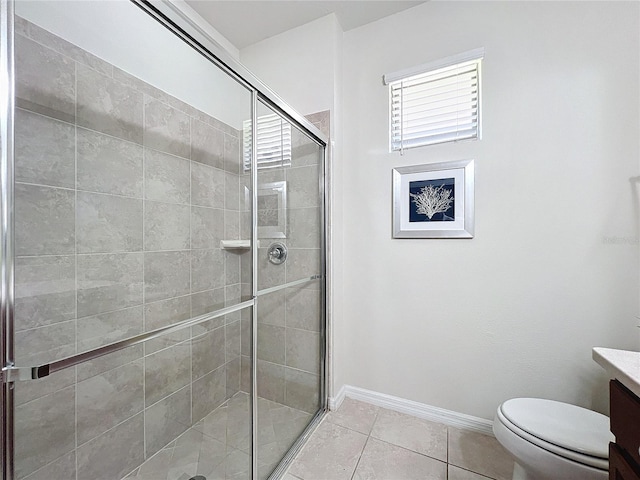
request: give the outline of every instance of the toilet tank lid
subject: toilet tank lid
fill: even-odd
[[[615,440],[609,429],[609,418],[599,413],[577,406],[556,401],[533,398],[516,398],[504,402],[500,408],[504,416],[517,427],[544,441],[569,450],[591,456],[607,459],[609,442]]]

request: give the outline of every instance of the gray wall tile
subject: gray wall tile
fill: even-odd
[[[144,221],[144,247],[146,251],[165,250],[182,250],[189,249],[190,245],[190,207],[187,205],[178,205],[148,201],[145,202]]]
[[[241,379],[241,357],[239,356],[228,362],[225,366],[226,370],[226,394],[227,398],[230,398],[238,392],[240,391]]]
[[[77,253],[92,253],[129,252],[142,250],[142,221],[143,209],[142,200],[101,194],[78,192],[77,199]]]
[[[180,390],[152,406],[147,409],[145,413],[146,453],[147,457],[151,456],[177,437],[185,431],[191,426],[191,395],[190,388],[188,387]]]
[[[77,270],[78,280],[78,316],[83,317],[143,304],[143,253],[120,253],[120,254],[84,255],[77,256],[78,266]]]
[[[170,97],[168,94],[152,85],[145,82],[139,78],[134,76],[115,66],[113,66],[113,78],[149,96],[166,103]]]
[[[220,249],[213,249],[209,250],[192,250],[191,268],[192,290],[194,292],[216,289],[224,286],[225,275],[224,252]]]
[[[285,397],[285,366],[270,363],[263,360],[258,360],[257,371],[258,369],[258,396],[280,403],[284,403]]]
[[[143,94],[138,91],[82,65],[77,66],[77,123],[81,126],[140,144],[142,144]]]
[[[225,266],[224,264],[225,272],[225,284],[227,285],[241,283],[241,272],[240,255],[234,252],[222,251],[224,258]]]
[[[72,386],[15,408],[15,472],[17,478],[21,478],[35,471],[46,464],[71,451],[75,448],[75,387]]]
[[[206,249],[219,248],[224,235],[224,210],[211,208],[191,206],[191,248],[196,249]]]
[[[144,146],[168,153],[186,158],[190,157],[190,125],[189,118],[186,114],[175,109],[166,104],[148,96],[145,96],[144,105]]]
[[[75,129],[73,125],[20,109],[16,109],[15,124],[15,181],[68,188],[75,188]]]
[[[138,414],[98,437],[77,448],[78,479],[105,480],[112,480],[121,478],[127,474],[144,461],[144,435],[143,414]]]
[[[40,379],[36,382],[15,382],[15,404],[20,405],[71,386],[75,383],[75,368],[70,368],[53,373],[46,377]]]
[[[149,252],[144,254],[144,258],[145,300],[149,302],[161,300],[174,297],[182,296],[190,293],[190,252]]]
[[[249,315],[241,319],[241,354],[247,356],[251,354],[251,330],[252,320]]]
[[[291,327],[299,329],[303,329],[316,332],[320,331],[320,289],[304,288],[298,287],[296,288],[290,288],[286,289],[286,301],[285,305],[286,311],[286,321],[287,327]]]
[[[75,62],[68,58],[54,51],[20,35],[16,35],[15,39],[16,89],[16,103],[18,107],[26,109],[66,121],[74,122],[75,113]]]
[[[190,318],[191,314],[191,303],[189,295],[156,302],[145,304],[145,331],[148,331],[163,327]]]
[[[229,172],[236,174],[240,174],[242,170],[240,150],[240,142],[238,138],[234,136],[225,133],[224,142],[224,169]]]
[[[151,150],[147,148],[144,151],[144,163],[145,199],[171,203],[189,204],[190,200],[190,162],[182,158],[164,153]]]
[[[240,179],[239,175],[226,172],[225,175],[225,201],[224,208],[231,210],[241,210],[241,201],[244,201],[244,190],[241,197],[240,183]]]
[[[226,371],[225,367],[221,367],[216,370],[194,381],[193,386],[193,421],[196,422],[200,420],[210,413],[224,402],[226,398]]]
[[[245,355],[241,355],[241,391],[248,393],[251,392],[251,358]]]
[[[320,222],[320,209],[317,207],[294,209],[288,209],[288,223],[287,244],[289,248],[320,248],[321,223]]]
[[[240,213],[236,211],[230,210],[224,210],[224,239],[230,240],[234,240],[241,239],[240,234]],[[246,237],[246,239],[250,237]]]
[[[287,260],[285,264],[286,268],[286,281],[290,282],[315,275],[320,273],[320,249],[305,249],[289,248]]]
[[[56,188],[28,185],[17,183],[15,187],[15,248],[17,256],[74,254],[75,249],[75,195],[73,191]]]
[[[319,376],[287,367],[285,368],[286,382],[286,390],[285,399],[282,403],[288,406],[310,413],[315,413],[320,406],[319,394],[320,390]]]
[[[224,133],[220,130],[200,121],[195,119],[191,119],[191,160],[197,162],[221,169],[224,167]]]
[[[191,318],[191,305],[190,296],[179,297],[152,303],[145,305],[145,331],[149,331]],[[159,350],[185,341],[189,338],[190,332],[188,328],[180,331],[165,335],[145,343],[145,353],[149,354]]]
[[[85,351],[97,348],[101,346],[140,334],[143,330],[143,306],[135,307],[78,319],[77,326],[77,347],[79,352]]]
[[[19,366],[29,366],[47,363],[68,357],[74,355],[76,352],[75,344],[68,344],[66,339],[71,333],[65,324],[70,327],[75,325],[75,321],[62,324],[57,324],[52,326],[40,327],[31,331],[24,331],[19,333],[23,339],[28,339],[21,341],[22,345],[16,352],[16,364]],[[39,351],[33,351],[28,348],[23,348],[23,346],[29,343],[28,336],[22,336],[27,332],[34,332],[38,330],[43,345],[51,345],[50,349]],[[16,340],[16,348],[18,348],[18,343]],[[66,343],[60,346],[55,345]],[[52,327],[58,327],[53,330]],[[15,335],[18,336],[18,331]]]
[[[29,360],[33,360],[36,356],[40,359],[51,361],[60,359],[61,350],[66,353],[70,351],[75,352],[75,342],[76,320],[68,321],[27,330],[15,332],[15,346],[16,364],[24,366],[29,365]]]
[[[192,376],[193,380],[201,377],[212,371],[217,369],[225,364],[225,329],[221,327],[192,339]]]
[[[285,326],[285,290],[280,290],[266,295],[261,295],[258,299],[258,323],[281,326]]]
[[[30,475],[24,478],[24,480],[39,480],[76,479],[76,454],[75,450],[62,456]]]
[[[286,170],[287,190],[287,200],[289,208],[299,208],[316,207],[320,205],[320,201],[318,175],[318,166],[307,166],[309,167],[290,168]]]
[[[15,261],[15,330],[21,330],[71,320],[76,317],[76,281],[75,277],[76,261],[74,256],[45,256],[43,257],[18,257]]]
[[[320,339],[318,333],[304,330],[299,330],[288,328],[286,334],[286,364],[291,367],[319,375],[320,358],[319,356],[320,346]]]
[[[258,359],[282,365],[285,365],[285,328],[266,324],[260,324],[258,327],[257,337],[258,335],[258,351],[257,353]]]
[[[227,323],[225,326],[225,333],[226,357],[228,362],[240,356],[241,352],[241,321],[240,319],[232,323]]]
[[[154,353],[145,357],[145,402],[147,407],[185,386],[192,380],[190,374],[191,366],[190,343],[186,342]]]
[[[225,172],[216,168],[194,162],[191,164],[191,201],[193,205],[203,206],[217,208],[225,208]]]
[[[141,198],[143,189],[143,149],[140,145],[78,127],[77,154],[77,189],[82,190]]]
[[[77,388],[77,426],[78,444],[82,444],[101,434],[143,410],[144,406],[143,375],[143,360],[139,360],[78,383]]]
[[[192,309],[192,315],[197,316],[213,312],[222,309],[225,305],[224,288],[220,288],[212,290],[196,293],[191,295]],[[217,326],[224,324],[224,319],[221,317],[213,320]],[[210,328],[216,328],[215,326]]]

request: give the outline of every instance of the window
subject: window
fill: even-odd
[[[384,76],[384,83],[389,85],[390,103],[390,151],[396,151],[421,146],[466,139],[480,138],[480,67],[484,52],[483,48]]]
[[[273,114],[258,117],[257,122],[257,169],[264,169],[290,166],[292,150],[291,141],[291,124],[278,115]],[[245,172],[251,171],[251,120],[243,121],[243,167]]]

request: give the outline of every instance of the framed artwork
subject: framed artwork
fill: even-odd
[[[393,238],[474,238],[474,160],[464,160],[395,168],[393,170]]]
[[[278,182],[266,183],[258,185],[257,207],[258,236],[261,238],[286,238],[287,225],[286,218],[286,200],[287,196],[286,181],[280,181]]]

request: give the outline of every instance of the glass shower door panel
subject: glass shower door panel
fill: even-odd
[[[304,286],[286,288],[259,296],[257,304],[258,314],[258,349],[257,353],[258,393],[258,478],[264,479],[274,470],[284,455],[295,442],[321,407],[321,354],[323,350],[320,315],[321,288],[318,280]]]
[[[269,476],[321,407],[323,334],[321,323],[322,280],[310,278],[323,273],[322,262],[323,207],[321,186],[323,163],[322,149],[311,139],[264,104],[258,104],[257,158],[258,186],[257,208],[258,248],[257,349],[258,434],[257,443],[258,474],[261,479]]]
[[[16,88],[15,139],[15,365],[25,367],[52,362],[230,307],[251,298],[250,210],[244,211],[243,195],[247,181],[242,165],[242,124],[251,117],[251,92],[185,43],[131,2],[47,2],[17,2],[15,24]],[[242,371],[250,371],[250,357],[241,349],[251,333],[243,328],[252,308],[246,308],[55,373],[43,379],[15,384],[15,479],[117,479],[134,472],[138,478],[167,478],[199,455],[224,460],[223,478],[237,466],[237,478],[247,478],[246,427],[250,422],[248,382],[242,382]],[[232,412],[238,431],[232,445],[213,434],[205,425],[212,412]]]

